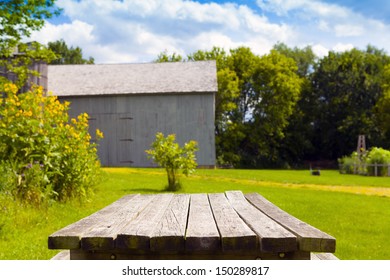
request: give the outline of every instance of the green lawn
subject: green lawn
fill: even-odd
[[[321,176],[311,176],[308,171],[248,170],[198,170],[193,176],[182,180],[184,187],[182,192],[194,193],[201,192],[222,192],[228,190],[241,190],[245,192],[258,192],[286,211],[332,235],[337,238],[336,255],[342,259],[390,259],[390,245],[387,241],[390,233],[390,179],[345,175],[341,175],[336,171],[322,171]],[[129,193],[158,193],[163,192],[166,176],[162,169],[109,168],[104,170],[104,175],[101,183],[96,189],[96,194],[89,202],[82,204],[76,202],[65,204],[56,203],[45,210],[26,209],[17,206],[0,196],[0,259],[50,259],[57,251],[47,250],[47,236],[64,226],[92,213]]]

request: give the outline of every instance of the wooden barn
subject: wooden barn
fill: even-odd
[[[214,61],[205,62],[188,62],[128,64],[86,65],[48,65],[48,90],[58,96],[60,100],[71,102],[69,114],[74,117],[81,113],[86,112],[90,117],[90,133],[94,139],[96,127],[103,131],[104,137],[99,143],[98,154],[103,166],[125,166],[150,167],[155,165],[146,155],[145,150],[150,148],[157,132],[161,132],[165,135],[175,133],[177,140],[181,145],[190,140],[198,141],[199,150],[196,154],[198,165],[205,167],[215,166],[214,104],[215,94],[217,90],[216,65]]]

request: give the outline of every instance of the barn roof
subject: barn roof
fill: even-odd
[[[199,62],[181,62],[159,63],[127,64],[109,64],[87,65],[48,65],[48,90],[59,96],[111,95],[118,94],[145,94],[168,93],[187,93],[210,92],[216,92],[217,88],[216,65],[215,61],[203,61]]]

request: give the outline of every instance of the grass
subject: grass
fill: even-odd
[[[321,176],[311,176],[308,171],[248,170],[198,170],[192,177],[182,179],[183,187],[182,192],[194,193],[203,192],[222,192],[228,190],[241,190],[245,193],[250,192],[258,192],[286,211],[332,235],[337,239],[336,255],[342,259],[390,259],[390,245],[387,241],[390,230],[390,179],[347,175],[341,175],[336,171],[322,171]],[[50,259],[57,251],[47,250],[47,236],[66,225],[78,220],[100,209],[126,194],[133,193],[158,193],[163,192],[166,179],[165,171],[157,169],[110,168],[103,170],[105,174],[101,184],[97,186],[95,196],[88,202],[81,204],[74,202],[67,204],[56,203],[49,208],[41,210],[19,207],[4,197],[0,197],[0,259]]]

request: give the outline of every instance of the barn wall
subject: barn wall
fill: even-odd
[[[146,156],[145,150],[150,148],[157,132],[163,132],[165,135],[175,133],[178,141],[181,145],[190,140],[197,140],[200,150],[196,153],[198,165],[203,166],[215,166],[214,113],[214,94],[210,94],[162,95],[129,95],[107,96],[73,97],[60,97],[60,99],[70,101],[70,115],[74,117],[83,112],[87,112],[90,117],[90,133],[94,139],[96,127],[102,130],[105,136],[99,143],[98,154],[103,166],[126,166],[149,167],[154,165]]]

